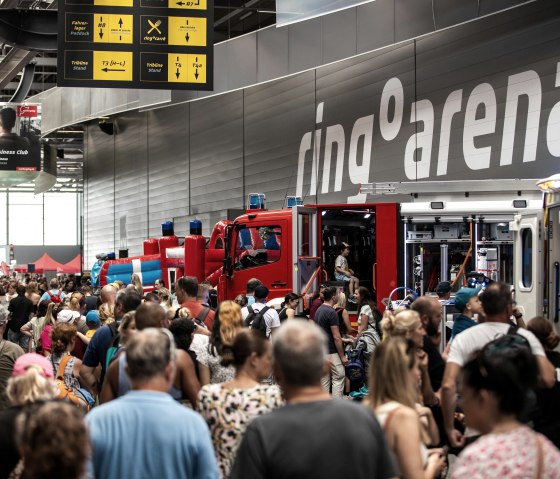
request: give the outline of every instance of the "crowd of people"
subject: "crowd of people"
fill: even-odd
[[[560,354],[554,350],[560,342],[551,323],[542,317],[523,322],[509,286],[498,282],[482,288],[461,288],[454,297],[459,313],[445,350],[441,351],[442,307],[437,297],[425,296],[400,309],[382,313],[369,289],[356,282],[349,293],[358,306],[355,324],[346,309],[347,295],[337,287],[324,284],[303,313],[298,295],[289,293],[279,311],[267,304],[270,291],[255,277],[247,283],[246,294],[218,303],[212,287],[192,277],[179,277],[172,292],[159,280],[154,289],[144,287],[136,274],[128,285],[118,282],[103,286],[96,295],[85,282],[27,277],[1,281],[0,297],[0,478],[251,478],[464,478],[560,478],[560,391],[555,368],[560,367]],[[448,451],[458,458],[451,465]]]

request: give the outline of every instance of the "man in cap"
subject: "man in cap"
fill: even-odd
[[[8,324],[9,314],[6,308],[2,305],[0,305],[0,410],[7,408],[10,404],[8,399],[5,393],[7,382],[11,375],[14,364],[18,358],[24,354],[24,350],[19,345],[12,342],[1,339],[2,338]]]
[[[249,309],[250,308],[256,313],[260,312],[264,308],[266,307],[266,303],[269,291],[264,285],[259,285],[254,290],[255,304],[246,306],[242,310],[243,321],[245,321],[251,312]],[[268,308],[264,314],[263,317],[266,324],[266,335],[269,339],[280,326],[281,323],[278,314],[274,308]]]
[[[60,323],[66,323],[73,324],[79,317],[80,319],[80,313],[72,310],[66,309],[67,310],[62,310],[58,313],[57,318],[57,322]]]
[[[481,304],[478,295],[482,288],[482,286],[475,288],[462,287],[456,294],[455,299],[455,307],[461,314],[454,319],[451,338],[453,338],[463,331],[477,324],[473,316],[481,312]]]
[[[451,283],[448,281],[441,281],[436,287],[436,294],[438,295],[438,299],[441,301],[446,301],[450,299],[452,287]]]
[[[379,479],[397,477],[398,471],[382,431],[372,410],[349,401],[334,400],[322,387],[321,380],[328,362],[326,356],[327,338],[320,328],[311,322],[299,321],[287,321],[279,329],[273,342],[273,367],[274,375],[284,394],[287,405],[253,420],[246,430],[230,475],[230,479],[322,478],[328,479],[341,477]],[[340,458],[352,458],[347,461]]]

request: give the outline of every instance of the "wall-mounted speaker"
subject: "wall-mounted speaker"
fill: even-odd
[[[105,134],[109,135],[113,135],[114,133],[114,127],[113,122],[101,121],[99,123],[99,127]]]

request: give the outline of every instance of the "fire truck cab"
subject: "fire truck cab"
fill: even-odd
[[[334,265],[338,252],[338,246],[344,242],[352,246],[348,261],[361,283],[376,293],[376,298],[379,303],[398,285],[398,266],[399,208],[397,203],[372,204],[296,205],[289,209],[270,211],[263,209],[251,209],[227,226],[225,237],[225,256],[223,273],[219,279],[218,294],[219,298],[232,298],[245,292],[247,281],[255,277],[261,280],[270,290],[269,298],[283,298],[288,292],[295,292],[304,298],[304,307],[311,295],[318,290],[320,284],[327,282],[344,288],[344,282],[334,282]]]

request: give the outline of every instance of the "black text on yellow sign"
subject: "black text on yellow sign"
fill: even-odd
[[[133,52],[95,51],[93,51],[93,62],[94,66],[93,75],[93,80],[127,81],[132,81],[133,73]]]
[[[206,18],[190,17],[169,17],[169,45],[188,46],[206,46],[206,35],[207,23]]]
[[[94,5],[97,6],[106,6],[127,7],[133,7],[134,5],[134,0],[94,0]]]
[[[206,82],[206,55],[189,54],[159,53],[141,53],[141,57],[140,66],[141,70],[140,74],[142,82],[158,82],[165,81],[173,83],[197,83],[202,84]]]
[[[207,9],[207,4],[206,0],[168,0],[168,8],[190,9],[205,10]]]
[[[94,25],[95,29],[94,40],[95,43],[114,43],[133,44],[133,15],[107,14],[94,14]]]

